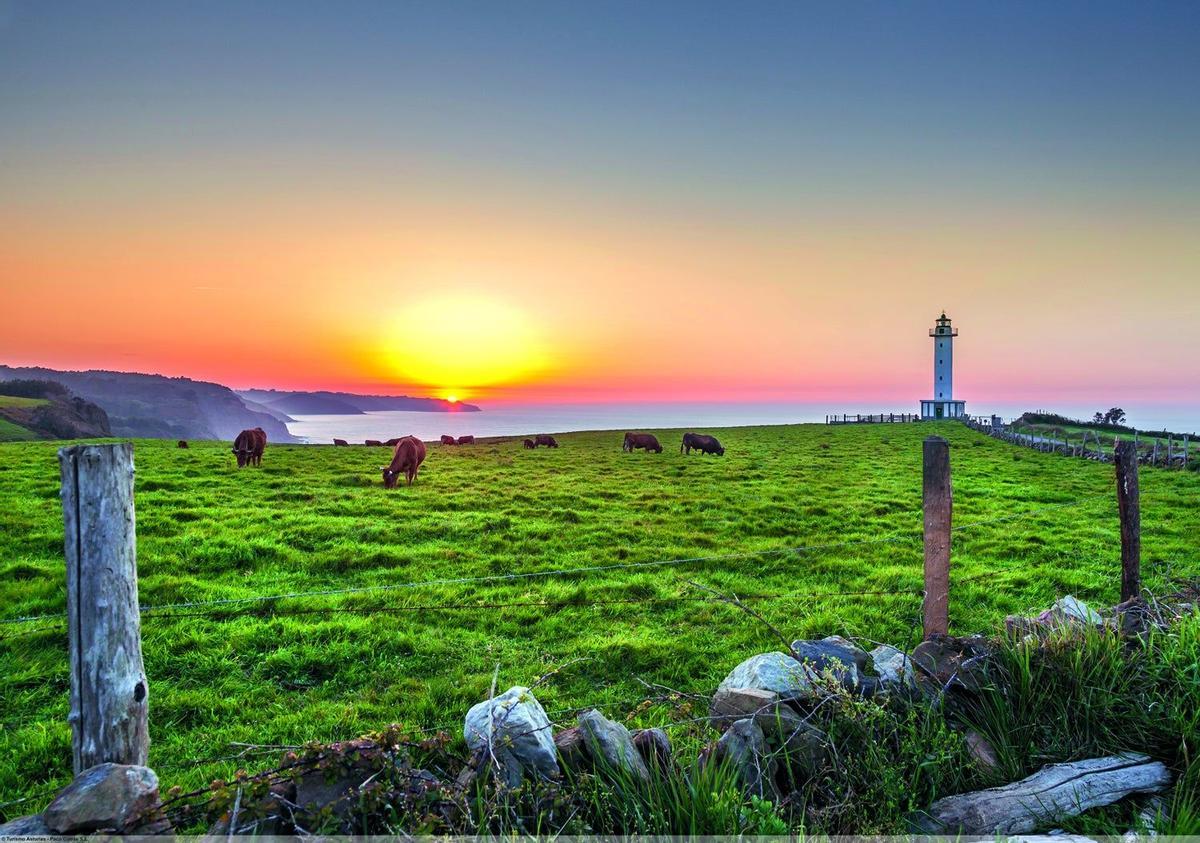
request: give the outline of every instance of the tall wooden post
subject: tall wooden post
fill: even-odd
[[[925,638],[937,633],[948,633],[948,604],[952,503],[951,475],[948,442],[941,437],[931,436],[923,441],[924,574],[925,592],[923,608]]]
[[[104,762],[146,765],[148,750],[148,687],[141,652],[133,491],[133,451],[131,443],[69,446],[58,451],[62,482],[61,498],[64,517],[69,647],[71,677],[69,718],[73,736],[73,765],[76,773]]]
[[[1121,584],[1121,602],[1141,594],[1140,569],[1140,510],[1137,454],[1131,442],[1123,442],[1118,446],[1115,457],[1118,510],[1120,521],[1122,571]]]

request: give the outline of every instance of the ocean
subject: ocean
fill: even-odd
[[[382,440],[411,434],[425,440],[436,440],[440,435],[511,436],[596,430],[679,428],[708,428],[824,422],[826,414],[916,412],[919,406],[851,405],[832,402],[716,403],[712,402],[664,403],[503,404],[471,413],[449,413],[398,411],[374,412],[358,415],[319,415],[297,416],[288,424],[289,432],[309,443],[327,444],[337,437],[357,444],[366,439]],[[1200,430],[1200,407],[1127,407],[1129,422],[1147,430],[1169,429],[1179,433]],[[999,404],[986,407],[967,404],[968,413],[997,413],[1008,419],[1035,407]],[[1088,408],[1064,406],[1056,411],[1075,417],[1091,416]]]

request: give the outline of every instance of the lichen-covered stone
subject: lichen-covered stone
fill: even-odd
[[[753,719],[749,718],[733,723],[720,738],[713,752],[713,758],[720,762],[732,764],[748,793],[765,798],[777,798],[774,780],[777,768],[774,758],[768,752],[765,736]]]
[[[668,736],[662,729],[656,728],[637,730],[633,734],[633,742],[635,747],[640,753],[647,766],[652,769],[666,769],[670,767],[672,756],[672,747]]]
[[[870,652],[873,667],[883,691],[894,692],[913,688],[915,684],[915,672],[911,658],[903,651],[889,645],[880,645]]]
[[[769,652],[750,657],[734,668],[718,686],[718,692],[730,688],[750,688],[774,692],[784,697],[805,696],[813,690],[813,674],[810,669],[789,655],[779,652]]]
[[[44,822],[52,832],[59,834],[80,834],[100,830],[126,831],[137,826],[156,811],[160,803],[158,780],[153,770],[144,766],[107,763],[89,768],[81,773],[59,793],[43,813]]]
[[[596,708],[578,714],[578,724],[594,760],[601,761],[611,769],[624,772],[644,781],[649,780],[650,774],[644,761],[634,745],[631,734],[624,725],[606,718]]]
[[[918,686],[927,696],[935,696],[946,690],[956,689],[976,693],[988,683],[988,664],[993,651],[992,645],[983,636],[954,637],[946,635],[935,634],[915,648],[911,657],[915,669]]]
[[[719,689],[710,701],[709,712],[710,721],[716,729],[723,731],[735,722],[763,711],[780,702],[780,696],[777,692],[753,688],[730,688]]]
[[[498,774],[508,786],[517,787],[526,775],[544,778],[558,776],[559,770],[552,728],[544,709],[527,687],[515,686],[498,696],[480,703],[470,709],[465,719],[464,736],[469,748],[497,761],[499,765]]]
[[[589,761],[590,757],[584,736],[578,725],[564,730],[554,735],[554,742],[562,764],[565,768],[573,770],[580,769]]]
[[[797,658],[811,665],[820,672],[830,668],[837,673],[840,669],[851,675],[863,672],[868,664],[868,654],[848,639],[835,635],[819,639],[797,640],[792,643],[792,649]]]
[[[11,838],[46,837],[53,833],[47,826],[41,814],[36,814],[18,818],[0,825],[0,839]]]

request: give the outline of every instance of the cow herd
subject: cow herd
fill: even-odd
[[[381,467],[384,488],[391,489],[396,487],[401,476],[405,477],[407,485],[411,485],[426,455],[426,444],[418,438],[412,435],[385,440],[364,440],[367,446],[394,446],[393,458],[388,465]],[[259,466],[268,440],[262,428],[242,430],[234,440],[232,451],[236,458],[238,467]],[[726,451],[717,439],[709,435],[688,432],[683,435],[680,452],[689,456],[694,449],[704,454],[723,456]],[[625,453],[639,449],[660,454],[664,449],[655,435],[646,433],[625,432],[622,448]],[[530,450],[542,447],[558,448],[559,444],[553,436],[541,434],[523,441],[523,447]],[[468,435],[457,437],[441,435],[440,444],[446,446],[474,445],[475,437]],[[348,446],[348,441],[334,438],[334,446]],[[180,439],[178,446],[186,449],[187,443]]]

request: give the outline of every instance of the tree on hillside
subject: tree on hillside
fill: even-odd
[[[1096,424],[1101,424],[1105,423],[1105,417],[1103,413],[1098,411],[1094,414],[1093,421]]]
[[[66,387],[56,381],[29,379],[14,379],[6,381],[0,381],[0,395],[31,398],[65,398],[69,393]]]
[[[1109,410],[1105,415],[1106,421],[1111,424],[1121,424],[1125,421],[1126,415],[1122,408],[1114,407]]]

